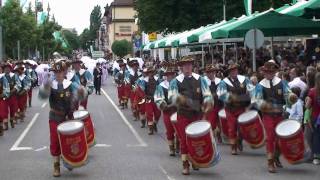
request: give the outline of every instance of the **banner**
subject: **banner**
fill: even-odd
[[[244,4],[247,17],[248,16],[252,14],[252,0],[244,0]]]

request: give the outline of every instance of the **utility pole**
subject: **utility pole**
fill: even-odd
[[[17,57],[18,55],[18,60],[20,60],[20,40],[18,40],[17,43],[17,55],[18,53]]]
[[[226,20],[226,0],[223,0],[223,18],[225,22]],[[223,64],[225,65],[226,64],[226,60],[225,58],[226,54],[225,56],[226,50],[226,46],[224,42],[223,43]]]

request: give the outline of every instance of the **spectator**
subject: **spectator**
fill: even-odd
[[[312,137],[312,149],[314,156],[313,160],[313,164],[318,165],[320,164],[320,74],[319,71],[316,75],[315,80],[315,87],[309,90],[308,96],[306,100],[306,107],[312,110],[311,116],[311,120],[308,124],[311,129],[312,127],[313,132]]]
[[[300,97],[301,90],[299,89],[301,88],[295,87],[291,89],[291,90],[293,94],[290,95],[289,100],[291,105],[292,105],[290,110],[289,111],[289,119],[291,119],[299,121],[301,123],[302,123],[303,115],[303,102],[301,98]]]

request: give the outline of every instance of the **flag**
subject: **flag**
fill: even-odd
[[[247,16],[251,15],[252,13],[252,0],[244,0],[245,11],[246,11]]]

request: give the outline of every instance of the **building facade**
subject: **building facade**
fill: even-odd
[[[134,34],[138,31],[138,26],[135,21],[136,12],[134,9],[134,0],[115,0],[111,4],[106,6],[104,15],[100,29],[99,36],[99,49],[106,51],[111,51],[111,47],[114,41],[125,39],[132,43],[132,38]]]

